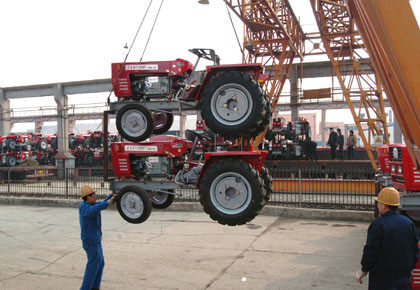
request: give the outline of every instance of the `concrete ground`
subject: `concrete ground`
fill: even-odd
[[[247,225],[236,227],[223,226],[211,220],[205,213],[195,212],[154,211],[145,223],[136,225],[125,222],[115,210],[105,210],[102,214],[103,248],[106,262],[101,289],[294,289],[367,289],[367,278],[362,286],[355,281],[355,273],[360,267],[360,259],[369,223],[287,219],[271,216],[259,216]],[[81,246],[77,208],[0,205],[0,289],[76,289],[80,287],[86,260],[85,253]]]

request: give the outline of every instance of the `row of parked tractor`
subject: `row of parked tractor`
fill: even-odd
[[[40,165],[55,165],[55,157],[58,148],[57,139],[57,134],[46,135],[39,133],[25,133],[23,134],[13,134],[5,136],[0,136],[1,160],[1,166],[13,167],[19,165],[26,159],[31,158],[37,160]],[[95,131],[81,134],[68,133],[69,148],[76,159],[76,165],[102,165],[104,153],[103,145],[104,131]],[[118,135],[115,133],[108,133],[109,142],[113,142],[118,140]]]

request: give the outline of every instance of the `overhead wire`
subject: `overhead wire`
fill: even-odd
[[[148,45],[149,41],[154,29],[156,23],[161,10],[161,8],[163,4],[164,0],[161,0],[161,4],[160,5],[157,13],[152,27],[150,32],[145,46],[141,57],[140,59],[140,63],[142,60]]]
[[[154,0],[150,0],[149,4],[147,8],[140,24],[137,30],[132,42],[128,51],[125,57],[123,63],[123,67],[126,62],[133,46],[135,42],[139,32],[140,31],[146,17],[153,1]],[[107,98],[107,104],[111,103],[110,102],[110,97],[113,91],[114,83],[111,89]],[[116,78],[116,79],[117,80],[119,77]]]
[[[244,57],[244,52],[242,48],[242,46],[240,42],[239,38],[237,34],[237,32],[232,19],[229,8],[228,7],[227,3],[225,3],[225,5],[229,18],[235,34],[238,44],[240,50],[242,55],[242,59],[244,59],[245,55]]]

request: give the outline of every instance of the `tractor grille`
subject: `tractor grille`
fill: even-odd
[[[120,167],[120,171],[128,171],[128,160],[126,159],[118,159],[119,167]]]
[[[413,175],[414,183],[420,183],[420,171],[416,169],[418,168],[414,167],[413,168]]]
[[[128,82],[127,78],[120,78],[118,81],[118,85],[121,91],[128,91]]]

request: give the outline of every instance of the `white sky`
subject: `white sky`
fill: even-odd
[[[0,10],[2,14],[0,18],[1,35],[0,56],[0,87],[15,86],[106,78],[110,78],[112,62],[122,62],[127,51],[123,48],[126,43],[130,45],[150,0],[88,0],[59,1],[55,0],[26,0],[0,1]],[[191,48],[213,48],[221,58],[222,64],[241,62],[240,52],[223,0],[210,0],[210,5],[199,5],[196,0],[165,0],[143,60],[171,60],[179,57],[194,62],[196,57],[187,51]],[[154,0],[128,61],[139,61],[160,2],[160,0]],[[314,22],[310,6],[309,0],[290,0],[292,5],[305,31],[310,31]],[[55,106],[53,97],[13,100],[11,104],[13,108],[24,107]],[[68,99],[70,103],[86,103],[105,102],[107,94],[72,96]],[[410,0],[415,16],[420,19],[420,0]],[[242,35],[242,26],[240,21],[232,14],[240,39]],[[343,112],[327,112],[327,121],[333,121],[337,113],[343,116]],[[350,113],[344,113],[346,119],[352,120]],[[206,61],[202,61],[202,69]]]

